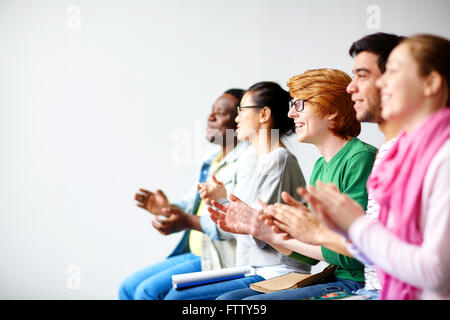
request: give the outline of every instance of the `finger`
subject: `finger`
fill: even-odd
[[[230,194],[229,197],[230,201],[234,202],[238,201],[242,202],[240,199],[233,194]]]
[[[271,230],[276,233],[280,234],[281,233],[285,234],[286,233],[274,224],[276,223],[273,223],[271,227]]]
[[[143,208],[144,210],[145,208],[145,206],[143,204],[139,203],[135,204],[139,207]]]
[[[322,186],[331,191],[341,192],[340,191],[339,189],[334,183],[330,183],[326,184],[319,181]]]
[[[306,203],[310,203],[310,196],[309,191],[305,188],[302,187],[297,189],[297,192],[302,198]]]
[[[274,209],[274,205],[268,205],[265,209],[264,207],[263,214],[270,216],[274,217],[272,216],[277,212]]]
[[[288,206],[283,207],[279,204],[277,204],[274,208],[274,212],[272,215],[272,219],[277,221],[285,225],[291,225],[292,221],[291,217],[294,213],[289,212],[290,208],[293,208]]]
[[[315,211],[318,217],[326,226],[332,230],[336,231],[340,233],[341,231],[336,225],[328,216],[326,212],[320,204],[317,204],[315,207]]]
[[[268,206],[268,204],[260,199],[259,197],[257,200],[260,205],[263,209],[266,209]]]
[[[339,190],[334,184],[325,184],[321,182],[318,182],[317,187],[318,188],[313,188],[312,191],[314,192],[314,196],[322,202],[326,203],[330,205],[337,205],[340,200],[341,200],[343,195]]]
[[[150,195],[153,194],[153,193],[145,189],[140,188],[139,191],[140,191],[146,194],[146,195]]]
[[[158,195],[165,197],[165,196],[164,192],[160,189],[157,189],[156,192]]]
[[[137,201],[143,202],[145,198],[146,197],[142,194],[138,193],[136,193],[134,199]]]
[[[160,225],[156,220],[152,220],[151,223],[154,228],[159,231],[160,231],[161,227],[161,223]]]
[[[225,206],[221,204],[215,200],[212,200],[211,204],[216,208],[221,211],[226,212],[227,212],[228,208],[228,206]]]
[[[273,219],[272,215],[268,214],[264,212],[260,214],[260,216],[259,214],[257,218],[261,221],[269,220]]]
[[[219,223],[225,220],[225,218],[224,214],[220,213],[216,211],[210,211],[210,217],[213,222],[219,225]]]
[[[284,233],[282,237],[283,240],[286,241],[292,239],[293,239],[293,237],[286,233]]]
[[[166,217],[171,217],[169,216],[174,215],[178,214],[177,208],[173,207],[164,207],[160,210],[162,211],[162,215]]]
[[[303,187],[300,187],[296,189],[297,194],[299,194],[302,198],[302,199],[306,201],[305,198],[306,196],[307,198],[308,192],[307,188]]]
[[[233,233],[235,232],[232,232],[237,230],[232,230],[232,229],[228,227],[225,221],[221,220],[218,224],[219,228],[226,232],[230,232]]]
[[[216,224],[219,224],[217,223],[221,220],[219,216],[216,211],[212,211],[212,213],[210,210],[210,217],[212,221]]]
[[[225,214],[224,213],[217,210],[210,206],[208,207],[207,208],[208,212],[209,212],[211,217],[213,217],[213,216],[217,219],[223,219],[225,218]]]
[[[304,207],[304,205],[299,201],[292,197],[289,193],[285,192],[282,192],[281,197],[282,199],[285,203],[294,207]]]
[[[299,213],[298,211],[299,209],[294,208],[287,205],[285,205],[277,203],[274,207],[274,209],[275,213],[273,215],[274,219],[279,220],[277,221],[281,222],[286,225],[292,225],[294,222],[295,216]]]
[[[326,192],[324,189],[319,189],[311,186],[309,191],[309,195],[308,196],[310,205],[316,210],[317,205],[319,204],[329,208],[337,207],[339,203],[339,198],[340,194],[336,194],[334,191],[331,193]]]
[[[211,179],[212,177],[212,181],[220,186],[224,185],[223,184],[223,183],[218,180],[217,179],[215,175],[216,174],[212,174]]]
[[[262,220],[266,225],[270,227],[274,225],[273,221],[275,220],[271,218],[264,218],[266,219]]]
[[[289,227],[286,225],[280,222],[281,221],[274,220],[273,222],[274,226],[272,226],[272,230],[275,229],[279,231],[276,233],[288,233],[289,235]]]

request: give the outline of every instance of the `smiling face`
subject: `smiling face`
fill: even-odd
[[[236,124],[234,120],[236,116],[237,112],[236,107],[239,101],[231,94],[224,94],[216,100],[213,106],[212,111],[208,117],[207,122],[206,137],[208,141],[218,144],[222,144],[226,135],[226,129],[236,129]]]
[[[367,122],[380,123],[382,120],[381,116],[380,99],[379,91],[375,84],[376,80],[382,75],[377,63],[379,56],[371,52],[363,51],[356,55],[353,70],[354,77],[352,81],[347,87],[347,92],[352,95],[352,100],[355,102],[354,107],[358,121],[363,122]]]
[[[382,77],[376,83],[381,90],[381,101],[382,117],[387,120],[392,120],[404,122],[413,117],[415,113],[419,111],[420,107],[424,100],[424,90],[426,78],[420,76],[418,64],[411,55],[409,48],[407,44],[401,44],[392,51],[388,59],[386,66],[386,70]]]
[[[321,117],[315,113],[310,102],[306,101],[304,103],[304,110],[300,112],[296,111],[294,107],[289,110],[288,117],[294,120],[295,126],[295,130],[297,137],[297,141],[305,143],[310,143],[316,145],[327,135],[330,133],[329,128],[330,122],[326,116]]]
[[[258,132],[260,128],[259,116],[260,116],[260,108],[242,108],[235,119],[237,127],[236,131],[238,140],[242,141],[246,141],[251,140],[255,137]],[[253,99],[253,95],[250,91],[244,94],[241,100],[240,105],[242,107],[256,105]]]

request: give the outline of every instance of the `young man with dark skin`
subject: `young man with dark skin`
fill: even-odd
[[[209,254],[213,246],[205,247],[202,237],[207,235],[211,239],[218,238],[217,226],[212,222],[208,215],[203,215],[206,209],[199,196],[196,184],[187,195],[181,198],[178,202],[170,203],[163,191],[151,192],[143,188],[134,196],[138,206],[155,215],[155,220],[151,223],[157,231],[164,235],[170,234],[184,230],[184,235],[175,249],[166,260],[139,271],[128,277],[120,286],[119,299],[162,299],[172,286],[171,275],[189,272],[201,271],[206,264],[211,268],[217,268],[224,267],[219,263],[226,263],[227,259],[216,261],[213,257],[223,254],[234,257],[233,245],[220,244],[217,249],[225,252]],[[213,174],[219,177],[225,177],[237,174],[237,160],[247,149],[245,144],[238,144],[233,133],[236,126],[237,106],[243,93],[241,89],[230,89],[220,96],[215,102],[207,120],[206,137],[209,142],[220,145],[220,152],[214,154],[204,161],[201,168],[198,183],[204,182]],[[210,260],[205,263],[203,256],[207,256]],[[224,187],[229,187],[225,183]]]

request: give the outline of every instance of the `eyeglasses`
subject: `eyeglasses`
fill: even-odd
[[[236,107],[238,112],[238,113],[242,110],[240,109],[249,108],[263,108],[266,106],[258,105],[252,105],[250,106],[238,106]]]
[[[298,112],[302,112],[304,109],[304,104],[307,100],[298,99],[294,99],[290,101],[289,102],[289,109],[292,109],[290,108],[295,107],[295,110]]]

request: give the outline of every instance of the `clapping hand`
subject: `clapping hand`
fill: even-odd
[[[226,188],[225,188],[223,183],[218,180],[213,173],[211,177],[204,183],[199,183],[197,187],[199,191],[200,196],[207,206],[211,205],[211,201],[214,200],[218,201],[223,198],[226,198],[227,194]]]
[[[136,193],[134,198],[138,202],[137,206],[142,208],[146,210],[151,213],[158,215],[168,215],[162,210],[165,208],[169,208],[170,204],[165,194],[160,190],[158,190],[154,193],[142,188],[139,189],[140,193]]]

